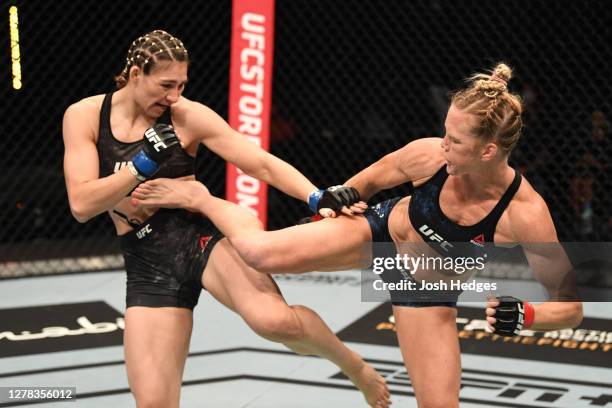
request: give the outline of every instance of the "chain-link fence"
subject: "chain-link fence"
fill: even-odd
[[[277,0],[271,134],[271,151],[294,165],[321,187],[338,184],[377,159],[412,140],[425,136],[442,135],[448,92],[461,86],[463,77],[504,60],[516,69],[511,88],[523,95],[526,106],[525,133],[511,159],[547,201],[562,240],[610,240],[612,225],[610,172],[610,76],[606,67],[612,56],[610,7],[606,1],[517,1],[499,2],[434,0],[370,2],[356,1]],[[65,270],[108,268],[105,256],[117,253],[113,226],[105,214],[83,225],[75,222],[69,212],[63,180],[61,126],[63,112],[68,105],[86,96],[107,92],[113,88],[112,77],[121,70],[130,41],[155,28],[165,29],[183,39],[193,60],[186,96],[205,103],[226,118],[229,62],[231,1],[74,2],[63,0],[52,2],[11,1],[1,7],[0,51],[3,133],[0,178],[2,193],[0,220],[0,262],[87,257],[86,265],[66,266]],[[17,92],[11,88],[8,30],[8,7],[13,4],[19,7],[23,88]],[[288,226],[308,213],[306,206],[272,189],[269,202],[269,228]],[[225,167],[221,160],[206,152],[198,156],[198,175],[216,195],[223,195]],[[408,185],[386,195],[409,192]],[[48,270],[43,261],[40,271]]]
[[[3,265],[10,274],[28,274],[45,273],[53,269],[69,271],[121,267],[121,257],[108,255],[118,254],[113,225],[105,213],[84,224],[77,223],[71,216],[67,200],[62,168],[63,148],[61,129],[62,115],[67,106],[85,97],[114,90],[113,77],[122,70],[129,45],[136,38],[154,29],[162,28],[184,40],[192,57],[192,67],[186,96],[204,103],[224,116],[227,111],[231,1],[188,2],[178,6],[168,1],[78,2],[62,0],[55,2],[37,2],[19,1],[3,2],[0,12],[2,16],[0,59],[3,73],[0,77],[2,97],[2,117],[5,121],[0,177],[2,192],[0,220],[0,262],[12,261]],[[18,6],[23,87],[16,92],[11,86],[8,17],[10,5]],[[213,191],[221,194],[225,169],[220,161],[214,165],[205,165],[206,179],[217,183]],[[53,264],[40,260],[54,259]],[[23,260],[39,262],[16,263]]]
[[[511,88],[522,95],[526,105],[525,132],[511,160],[548,202],[561,239],[566,240],[610,240],[612,196],[610,182],[611,133],[606,117],[610,114],[612,86],[605,68],[612,55],[612,45],[609,40],[612,13],[606,1],[526,1],[490,2],[474,0],[461,1],[319,2],[297,0],[277,3],[276,50],[273,100],[278,114],[273,152],[296,166],[321,185],[342,182],[363,167],[409,141],[426,136],[442,135],[449,91],[462,86],[462,79],[476,71],[492,67],[496,61],[506,61],[516,69]],[[279,213],[298,215],[286,200],[278,199]],[[272,218],[275,227],[289,220]]]

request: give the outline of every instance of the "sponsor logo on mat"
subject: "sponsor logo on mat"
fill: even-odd
[[[103,301],[95,302],[64,304],[5,309],[0,309],[0,357],[19,356],[24,355],[119,345],[123,345],[123,337],[124,323],[123,316],[116,310]]]
[[[484,308],[459,307],[457,321],[458,333],[462,353],[514,358],[533,361],[533,360],[590,366],[612,368],[612,320],[591,318],[584,318],[580,328],[546,332],[521,331],[521,335],[513,337],[504,337],[485,331]],[[347,327],[338,334],[341,340],[346,341],[380,345],[398,346],[391,306],[387,304],[382,304]]]
[[[508,338],[485,332],[484,308],[467,308],[459,307],[457,321],[458,334],[462,353],[475,354],[485,356],[511,358],[509,365],[500,366],[492,363],[479,369],[464,368],[462,372],[460,402],[505,407],[569,407],[576,408],[612,405],[612,385],[608,377],[598,375],[602,367],[612,368],[612,321],[605,319],[585,318],[580,328],[542,333],[523,330],[519,336]],[[390,304],[382,304],[337,333],[342,341],[398,347],[393,316]],[[369,360],[379,373],[384,376],[394,395],[414,395],[409,376],[401,362],[389,362],[377,360]],[[521,374],[513,373],[522,361],[542,361],[558,363],[550,375],[534,375],[528,372]],[[588,367],[583,367],[578,372],[572,365],[592,366],[595,374],[587,376]],[[343,378],[343,373],[337,373],[332,378]]]

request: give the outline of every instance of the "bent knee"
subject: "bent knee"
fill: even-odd
[[[262,272],[261,268],[264,264],[264,261],[267,255],[265,245],[252,238],[246,237],[231,238],[231,244],[248,266]]]
[[[258,335],[271,341],[283,343],[298,341],[303,337],[303,330],[301,322],[290,307],[287,307],[287,310],[281,313],[273,313],[262,316],[258,316],[247,322],[249,325]]]

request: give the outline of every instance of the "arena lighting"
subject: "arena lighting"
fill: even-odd
[[[9,24],[12,70],[12,84],[14,89],[17,90],[21,89],[22,85],[21,65],[20,58],[19,37],[19,33],[18,10],[16,6],[11,6],[9,9]]]

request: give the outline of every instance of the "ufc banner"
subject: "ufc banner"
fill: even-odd
[[[271,105],[274,23],[274,0],[233,0],[229,106],[229,123],[231,127],[240,132],[251,142],[269,151],[269,128]],[[267,217],[267,185],[260,181],[243,173],[240,169],[228,163],[227,170],[226,199],[247,208],[266,225]]]

